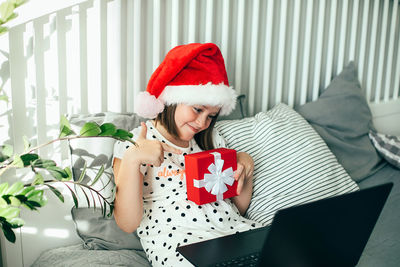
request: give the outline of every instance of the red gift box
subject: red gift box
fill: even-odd
[[[232,197],[237,195],[237,181],[234,181],[233,174],[237,167],[236,151],[232,149],[220,148],[191,154],[185,156],[187,195],[188,199],[200,205]]]

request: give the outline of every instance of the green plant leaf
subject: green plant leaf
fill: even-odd
[[[39,190],[35,189],[34,191],[30,192],[27,196],[27,197],[30,201],[34,201],[40,204],[42,207],[46,205],[47,204],[47,200],[44,194],[44,192],[43,190]]]
[[[35,202],[38,202],[41,206],[42,207],[43,207],[47,204],[48,200],[44,197],[40,200]]]
[[[5,208],[0,210],[0,216],[6,218],[4,219],[9,220],[11,219],[19,216],[20,210],[18,207],[13,207],[9,206]]]
[[[69,178],[69,176],[68,172],[67,172],[61,168],[57,166],[50,166],[45,169],[56,179],[56,180],[61,181],[66,178]]]
[[[55,161],[46,159],[41,159],[40,158],[36,159],[33,163],[32,161],[32,166],[38,168],[46,168],[54,166],[56,166],[56,165]]]
[[[65,169],[64,167],[64,171],[67,175],[67,177],[62,179],[64,180],[62,181],[67,181],[72,180],[73,177],[71,168],[70,167],[66,167]]]
[[[97,123],[93,122],[88,122],[84,124],[80,131],[80,136],[98,136],[101,132],[101,130]]]
[[[7,18],[7,22],[11,20],[16,18],[18,15],[17,13],[13,13]]]
[[[90,186],[93,186],[100,178],[104,171],[104,165],[102,165],[99,170]]]
[[[63,179],[63,175],[59,172],[61,171],[55,170],[46,169],[48,170],[48,171],[51,175],[52,176],[57,180],[60,181]]]
[[[8,144],[5,144],[0,146],[0,162],[3,162],[12,156],[13,152],[13,148],[12,146]]]
[[[110,123],[105,123],[100,126],[101,132],[99,135],[100,136],[113,136],[117,131],[116,126],[114,124]]]
[[[32,163],[33,162],[40,158],[39,157],[38,155],[33,153],[28,153],[30,154],[24,154],[20,156],[21,159],[23,163],[24,167],[30,166]]]
[[[110,198],[113,202],[115,200],[116,192],[116,187],[114,186],[111,191],[112,192],[112,196],[111,194]]]
[[[59,190],[52,186],[48,184],[45,184],[59,199],[60,201],[64,203],[64,197]]]
[[[40,173],[36,173],[35,176],[34,181],[33,179],[32,185],[37,185],[42,184],[44,183],[44,179],[42,175]]]
[[[20,181],[18,181],[16,182],[9,187],[5,194],[10,195],[14,195],[18,192],[22,190],[24,188],[24,184]]]
[[[7,95],[0,95],[0,101],[3,101],[8,102],[9,100]],[[1,28],[5,29],[7,32],[7,28],[3,27],[0,27],[0,34],[1,32]]]
[[[15,154],[14,159],[12,163],[13,166],[17,168],[22,168],[24,167],[24,163],[21,158],[21,157],[16,155]]]
[[[0,26],[0,35],[4,34],[4,33],[8,32],[8,28],[6,27]],[[1,97],[0,95],[0,100],[8,102],[8,97],[6,95],[2,95]]]
[[[107,208],[107,204],[105,200],[103,200],[103,211],[102,209],[103,213],[103,217],[107,216],[106,215]]]
[[[10,1],[6,1],[2,3],[1,2],[0,9],[0,19],[2,23],[2,24],[8,21],[9,19],[12,15],[15,8],[15,4]]]
[[[64,126],[61,127],[59,138],[65,137],[66,136],[73,135],[76,133],[73,130],[64,125]]]
[[[67,118],[63,115],[61,115],[60,120],[60,133],[59,138],[71,135],[76,134],[72,129],[72,128]]]
[[[26,201],[21,205],[30,210],[37,210],[37,208],[28,201]]]
[[[10,220],[9,219],[9,223],[10,223],[12,228],[17,228],[21,227],[25,224],[24,220],[20,219],[22,218],[16,217],[18,218],[14,218]]]
[[[29,187],[25,187],[23,191],[18,194],[26,196],[34,190],[35,190],[35,187],[33,186],[27,186]]]
[[[11,201],[11,205],[17,207],[21,205],[21,201],[19,200],[20,199],[14,196],[10,196],[9,200]]]
[[[15,5],[15,7],[17,7],[29,1],[27,0],[12,0],[12,1]]]
[[[93,209],[96,210],[96,205],[95,196],[93,194],[92,190],[89,190],[90,193],[93,200]]]
[[[26,202],[28,199],[26,196],[22,195],[16,195],[15,197],[22,203]]]
[[[25,204],[27,204],[32,207],[35,207],[32,209],[36,209],[36,207],[41,207],[40,203],[39,203],[35,201],[27,200]]]
[[[24,150],[24,151],[28,151],[31,146],[31,144],[26,136],[23,136]]]
[[[8,144],[4,144],[3,146],[2,144],[2,153],[6,155],[7,156],[11,157],[13,153],[13,148],[12,146]]]
[[[6,201],[7,205],[11,205],[11,203],[10,199],[11,195],[7,194],[5,194],[1,197]]]
[[[7,202],[1,197],[0,198],[0,208],[4,208],[8,206]]]
[[[4,235],[9,242],[14,243],[15,243],[16,239],[16,237],[12,229],[11,224],[6,221],[0,220],[2,227],[2,228]],[[1,220],[1,216],[0,218]]]
[[[71,129],[71,126],[69,121],[66,117],[65,115],[61,115],[60,118],[60,127],[62,126],[66,126],[66,127]]]
[[[1,183],[0,186],[0,196],[4,195],[6,192],[9,186],[8,182],[3,182],[5,183]]]
[[[36,189],[34,186],[34,190],[31,191],[26,194],[26,197],[30,199],[31,199],[37,196],[42,197],[44,192],[43,191],[43,190]]]
[[[114,207],[113,203],[112,205],[111,203],[109,206],[110,209],[108,215],[107,213],[107,217],[111,217],[113,213]]]
[[[121,129],[117,129],[116,133],[112,136],[114,137],[121,140],[130,140],[133,136],[133,134],[125,130]]]
[[[90,208],[90,201],[88,196],[85,190],[83,189],[85,188],[83,188],[78,184],[79,187],[83,193],[85,197],[87,202],[88,208]]]
[[[78,208],[78,200],[74,191],[66,184],[65,185],[70,191],[71,195],[73,198],[74,203],[76,208]]]
[[[84,178],[86,173],[87,163],[86,161],[85,161],[82,172],[81,173],[79,178],[78,183],[81,183],[82,182]]]

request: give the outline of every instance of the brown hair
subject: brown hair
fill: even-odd
[[[169,133],[175,137],[179,138],[177,129],[176,128],[175,119],[174,119],[177,103],[173,105],[166,106],[162,112],[158,114],[155,120],[156,125],[159,121],[163,127],[164,126]],[[215,124],[217,120],[218,114],[214,117],[213,117],[209,127],[206,129],[194,135],[194,138],[196,142],[202,150],[207,150],[214,149],[213,138],[212,132]]]

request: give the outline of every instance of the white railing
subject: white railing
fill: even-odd
[[[133,110],[134,96],[146,87],[147,80],[169,49],[176,45],[189,42],[216,42],[220,47],[225,59],[230,83],[238,92],[247,94],[249,114],[267,110],[280,101],[293,106],[315,100],[319,93],[348,62],[354,60],[358,67],[361,84],[369,102],[386,101],[399,98],[400,74],[400,22],[397,1],[378,1],[341,0],[321,1],[295,0],[266,1],[224,0],[220,1],[204,0],[151,0],[89,0],[69,6],[13,26],[8,35],[1,37],[2,83],[10,100],[9,104],[0,103],[1,113],[0,124],[9,126],[0,129],[3,141],[13,142],[17,149],[22,149],[19,140],[26,134],[35,142],[42,143],[57,133],[59,115],[66,113],[89,113],[105,111],[128,112]]]

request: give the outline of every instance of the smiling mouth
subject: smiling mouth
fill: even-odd
[[[199,131],[200,130],[188,124],[189,127],[193,132],[198,133]]]

